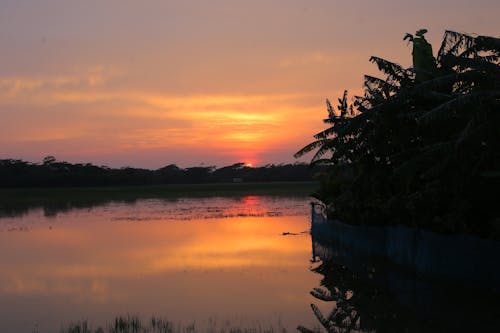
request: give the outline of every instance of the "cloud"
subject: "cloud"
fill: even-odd
[[[287,146],[294,150],[301,144],[291,123],[307,124],[318,121],[310,117],[312,111],[311,102],[317,98],[310,94],[222,94],[161,94],[152,90],[140,89],[136,86],[121,86],[115,83],[126,79],[125,71],[109,70],[100,65],[84,70],[50,76],[10,77],[1,79],[0,84],[6,93],[0,95],[0,111],[3,121],[0,125],[0,143],[14,151],[29,151],[31,156],[35,154],[42,155],[49,153],[58,156],[64,156],[76,151],[85,156],[110,153],[138,151],[150,151],[157,149],[175,152],[180,148],[196,156],[209,155],[217,156],[216,151],[242,156],[231,157],[237,160],[277,146]]]
[[[0,100],[13,99],[21,97],[28,97],[33,94],[54,91],[70,89],[77,89],[94,88],[102,86],[111,78],[111,75],[116,75],[116,71],[105,70],[103,66],[95,66],[85,69],[78,69],[73,71],[73,73],[66,73],[62,75],[18,76],[4,77],[0,79]]]

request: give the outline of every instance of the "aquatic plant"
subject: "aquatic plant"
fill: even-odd
[[[100,326],[95,329],[93,329],[87,320],[79,321],[72,323],[60,330],[60,333],[195,333],[199,332],[214,333],[287,333],[284,329],[279,330],[272,327],[263,327],[259,325],[255,327],[245,327],[231,326],[229,322],[225,322],[223,325],[219,326],[215,320],[209,319],[209,327],[205,328],[197,328],[195,322],[188,325],[175,324],[171,321],[161,317],[153,316],[148,320],[143,320],[140,316],[128,314],[116,317],[112,322],[107,324],[104,328]]]

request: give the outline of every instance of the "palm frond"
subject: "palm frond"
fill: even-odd
[[[426,126],[435,121],[443,121],[449,119],[461,112],[464,112],[468,110],[476,110],[470,107],[487,99],[496,99],[500,98],[500,90],[492,90],[490,91],[483,91],[461,95],[438,106],[427,112],[418,119],[419,124]]]
[[[294,154],[294,158],[298,158],[325,144],[326,140],[327,139],[319,139],[321,140],[317,140],[307,145]]]
[[[453,31],[446,30],[443,39],[441,46],[438,53],[437,59],[439,63],[443,57],[447,55],[456,55],[463,54],[467,50],[471,49],[474,45],[474,37],[470,36],[466,34],[460,33]]]
[[[500,38],[491,37],[487,36],[479,36],[475,39],[476,45],[476,46],[479,50],[486,51],[491,51],[496,53],[497,55],[500,54]]]
[[[331,103],[328,98],[327,100],[326,98],[326,102],[328,114],[328,119],[331,120],[335,119],[337,116],[336,112]]]
[[[300,324],[297,328],[298,331],[302,333],[318,333],[318,331],[312,330],[301,325]]]
[[[312,161],[311,162],[311,166],[323,166],[334,165],[334,161],[331,160],[333,159],[328,159],[322,158],[324,159],[319,159]]]
[[[473,58],[463,57],[452,55],[444,55],[441,60],[441,64],[448,68],[452,68],[456,66],[460,68],[461,70],[472,69],[487,71],[492,71],[496,72],[500,71],[500,66],[490,61],[490,58],[479,57]]]
[[[324,144],[317,150],[311,161],[312,164],[319,160],[320,159],[326,154],[333,149],[333,144],[331,144],[331,140],[325,140]]]
[[[457,72],[453,72],[449,74],[440,76],[423,82],[415,86],[412,92],[415,94],[422,94],[426,93],[430,91],[437,91],[442,92],[444,91],[451,92],[453,85],[459,82],[466,82],[470,83],[475,81],[479,79],[485,75],[482,72],[473,70],[458,73]]]
[[[312,308],[314,314],[323,327],[328,329],[330,325],[330,323],[327,318],[325,318],[319,309],[315,304],[311,304],[311,308]]]
[[[332,136],[335,136],[336,132],[335,131],[335,126],[332,126],[314,135],[314,138],[319,140],[321,139],[325,139]]]
[[[337,305],[330,313],[327,318],[330,321],[334,321],[339,312],[339,309]]]
[[[340,110],[341,114],[340,116],[343,118],[345,118],[347,114],[348,110],[347,100],[348,92],[346,89],[343,94],[343,95],[342,99],[338,99],[339,103],[338,108]]]
[[[366,112],[367,111],[373,107],[373,106],[369,100],[364,96],[354,96],[354,105],[360,113]]]
[[[368,75],[364,75],[364,84],[366,88],[370,91],[377,90],[383,91],[387,98],[389,97],[391,93],[396,93],[399,89],[400,88],[382,79]]]
[[[333,296],[330,292],[324,289],[320,288],[314,288],[310,293],[312,296],[320,300],[329,302],[331,301],[335,301],[337,298]]]
[[[393,85],[405,85],[411,82],[411,78],[413,77],[413,72],[407,69],[396,63],[394,63],[378,57],[373,56],[370,58],[370,62],[375,63],[380,71],[387,75],[387,82]]]

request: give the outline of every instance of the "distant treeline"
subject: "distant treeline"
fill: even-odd
[[[313,168],[305,163],[269,165],[261,167],[246,167],[243,162],[219,168],[211,166],[201,166],[185,168],[181,168],[173,164],[155,170],[127,167],[115,169],[104,166],[97,166],[89,163],[85,164],[74,164],[56,160],[53,156],[48,156],[40,163],[31,163],[26,161],[14,159],[0,159],[0,187],[4,188],[11,187],[52,187],[85,186],[148,185],[173,184],[189,184],[212,183],[243,182],[306,181],[311,181],[313,177],[322,167]]]

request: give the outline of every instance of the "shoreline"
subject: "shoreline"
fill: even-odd
[[[313,181],[298,181],[296,182],[276,182],[220,183],[185,184],[144,185],[132,186],[110,186],[88,187],[54,187],[12,188],[0,188],[0,198],[3,203],[15,202],[19,203],[33,201],[51,201],[87,199],[136,199],[147,198],[180,197],[184,196],[195,197],[218,196],[259,195],[309,196],[317,187],[318,183]]]

